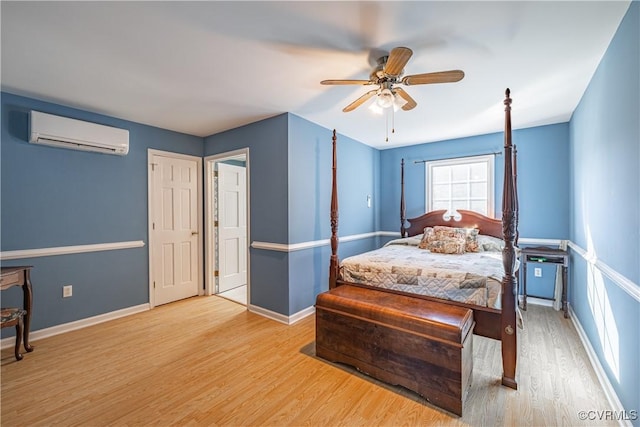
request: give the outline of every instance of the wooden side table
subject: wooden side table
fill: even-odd
[[[0,290],[4,290],[14,286],[21,286],[23,291],[23,307],[26,312],[24,316],[23,341],[25,350],[28,352],[32,352],[33,348],[29,342],[30,323],[32,311],[32,304],[33,298],[32,287],[30,279],[30,270],[33,266],[16,266],[14,267],[2,267],[0,277]]]
[[[527,263],[550,263],[562,266],[562,293],[561,300],[564,317],[568,319],[567,292],[568,271],[569,261],[568,252],[564,250],[560,249],[545,247],[527,247],[522,249],[521,253],[523,296],[522,309],[526,311],[527,303],[527,287],[526,283],[527,277]]]

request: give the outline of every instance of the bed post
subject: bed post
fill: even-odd
[[[514,213],[515,221],[515,238],[514,245],[518,248],[519,242],[519,231],[518,227],[519,219],[519,203],[518,199],[517,178],[517,146],[513,143],[513,172],[514,192],[515,204],[514,202],[515,209]],[[516,275],[516,281],[518,278]],[[516,295],[517,298],[517,292]]]
[[[336,144],[337,140],[336,131],[334,128],[332,139],[332,181],[331,204],[330,223],[331,221],[331,252],[329,278],[329,289],[333,289],[337,286],[337,282],[339,271],[339,263],[337,254],[338,246],[338,238],[337,234],[338,228],[338,206],[337,183],[337,149]]]
[[[503,262],[505,273],[502,283],[502,302],[501,333],[503,368],[502,384],[513,389],[517,389],[517,383],[515,378],[517,357],[516,312],[516,283],[514,271],[515,267],[515,241],[517,234],[517,197],[514,176],[512,145],[511,118],[510,114],[511,106],[510,90],[507,88],[504,101],[505,109],[504,150],[504,180],[502,214],[503,235],[505,243],[505,247],[503,251]]]
[[[401,161],[401,189],[400,212],[400,218],[401,226],[400,230],[402,238],[406,237],[407,232],[405,227],[406,221],[406,208],[405,204],[404,181],[404,158]]]

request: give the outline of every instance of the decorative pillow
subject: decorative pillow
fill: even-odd
[[[465,239],[463,238],[445,237],[441,239],[429,242],[428,248],[431,252],[435,253],[452,254],[463,254],[465,251]]]
[[[431,227],[425,227],[423,231],[423,235],[421,240],[418,246],[421,249],[428,249],[429,243],[431,241],[434,239],[434,229]]]
[[[500,252],[504,247],[504,240],[492,236],[484,235],[478,235],[478,242],[479,248],[484,251],[495,252]]]
[[[478,252],[479,248],[477,242],[478,230],[472,228],[468,229],[462,228],[443,226],[434,226],[434,237],[430,240],[433,241],[447,239],[465,239],[465,252]]]
[[[479,230],[475,228],[468,228],[464,230],[466,231],[465,241],[465,252],[480,252],[480,247],[478,240]]]
[[[444,226],[433,226],[435,236],[435,240],[440,240],[444,238],[459,238],[466,239],[466,233],[465,229],[461,228],[457,228]]]

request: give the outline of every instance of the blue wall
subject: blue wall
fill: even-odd
[[[571,240],[637,286],[640,281],[640,77],[640,3],[634,0],[629,9],[570,121],[571,215]],[[622,289],[598,268],[591,266],[575,251],[572,255],[572,273],[570,289],[570,302],[622,403],[627,410],[640,410],[640,364],[637,359],[640,352],[640,302]],[[640,425],[637,419],[633,425]]]
[[[569,127],[567,123],[517,130],[513,131],[513,143],[517,145],[518,155],[517,163],[520,212],[519,229],[521,237],[567,239],[569,234],[569,204],[567,196],[569,187],[568,154]],[[381,193],[382,199],[381,228],[388,231],[399,231],[400,169],[401,158],[405,158],[405,190],[407,214],[408,219],[425,213],[425,165],[414,161],[471,156],[503,151],[504,133],[491,134],[385,150],[381,154]],[[495,217],[501,217],[502,190],[504,163],[503,156],[495,156]],[[511,93],[514,100],[512,115],[517,116],[517,93]]]
[[[330,209],[332,154],[332,131],[294,115],[290,115],[289,128],[289,197],[290,201],[289,214],[297,221],[290,221],[290,243],[296,243],[329,238],[331,232],[329,218]],[[376,182],[379,166],[380,152],[355,140],[338,134],[337,139],[339,209],[344,220],[339,223],[339,233],[343,236],[371,232],[377,230],[377,219],[378,189]],[[372,197],[372,208],[367,208],[367,194]]]
[[[250,228],[249,238],[253,241],[287,244],[289,240],[288,191],[288,113],[207,137],[204,143],[204,156],[223,153],[249,147]],[[288,295],[289,290],[287,253],[283,253],[251,248],[250,253],[250,262],[251,304],[282,314],[289,314]]]
[[[202,156],[202,139],[2,92],[1,97],[2,108],[1,159],[1,251],[142,240],[146,244],[143,248],[4,261],[2,265],[33,265],[34,309],[32,329],[37,330],[149,302],[148,281],[147,191],[147,149],[151,148]],[[28,114],[31,109],[126,129],[130,131],[130,150],[127,156],[117,156],[28,144]],[[2,293],[2,305],[21,305],[21,290],[15,287]],[[62,285],[73,284],[73,297],[62,299]]]
[[[217,154],[248,147],[250,174],[251,241],[292,244],[326,239],[330,237],[330,212],[332,131],[291,114],[284,114],[205,138],[205,155]],[[326,245],[287,253],[250,248],[251,304],[285,315],[294,314],[313,305],[317,294],[327,289],[330,248]],[[378,199],[377,175],[379,163],[379,152],[354,140],[338,135],[338,157],[349,160],[350,164],[339,168],[340,194],[340,213],[343,218],[354,218],[340,222],[340,236],[376,231],[377,209],[366,207],[366,196],[371,195],[374,201]],[[376,237],[355,242],[340,245],[340,256],[372,249],[378,244]]]
[[[566,239],[569,237],[569,172],[568,168],[569,148],[569,123],[552,125],[518,130],[513,131],[513,143],[517,145],[518,157],[517,162],[519,205],[519,235],[524,238]],[[405,160],[405,192],[407,217],[412,218],[423,214],[426,208],[425,191],[425,165],[416,161],[471,156],[503,151],[504,137],[503,132],[491,134],[385,150],[381,152],[381,229],[387,231],[399,231],[400,171],[401,158]],[[528,294],[549,298],[553,297],[555,266],[543,265],[543,278],[534,277],[532,268],[527,280]],[[497,155],[495,159],[494,181],[495,185],[495,217],[501,217],[502,190],[504,167],[503,155]],[[517,116],[517,93],[511,93],[514,100],[512,115]]]
[[[327,239],[331,237],[330,220],[330,205],[332,178],[332,131],[294,115],[289,115],[289,231],[290,244]],[[379,151],[347,137],[337,134],[339,215],[339,236],[376,232],[377,228],[377,210],[378,190],[376,178],[379,166]],[[325,246],[291,252],[289,258],[289,315],[314,305],[317,294],[328,289],[328,275],[330,247]],[[354,242],[344,242],[339,245],[339,257],[347,257],[356,251],[364,252],[375,248],[379,241],[374,237]],[[372,197],[371,208],[367,207],[367,195]]]

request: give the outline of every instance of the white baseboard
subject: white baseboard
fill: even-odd
[[[549,300],[535,297],[527,296],[527,304],[540,305],[540,306],[553,307],[553,300]],[[521,304],[523,300],[523,295],[519,295],[519,300]]]
[[[310,306],[290,316],[289,317],[289,324],[293,324],[315,313],[315,306]]]
[[[47,328],[33,331],[29,334],[30,342],[83,328],[108,321],[145,311],[150,310],[150,305],[147,303],[95,316]],[[0,348],[4,349],[15,346],[15,337],[8,337],[0,340]]]
[[[287,316],[264,308],[254,305],[248,305],[248,309],[249,311],[260,315],[267,318],[289,325],[293,324],[302,319],[306,317],[315,313],[315,305],[302,310],[290,316]]]
[[[571,305],[568,305],[570,317],[569,316],[576,330],[602,388],[613,410],[619,413],[623,413],[625,409],[619,399],[616,392],[608,378],[605,371],[600,362],[589,340],[587,335],[573,310]],[[620,426],[627,427],[633,427],[632,423],[628,420],[619,420]]]

